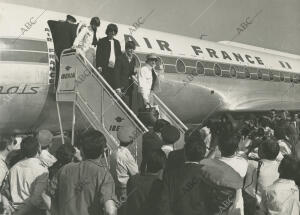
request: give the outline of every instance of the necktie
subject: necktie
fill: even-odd
[[[155,89],[154,88],[155,83],[157,78],[156,74],[153,68],[151,69],[152,75],[152,81],[151,90]]]

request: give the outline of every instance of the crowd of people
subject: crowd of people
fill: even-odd
[[[48,23],[52,33],[53,40],[57,63],[56,87],[58,83],[60,58],[63,50],[72,48],[76,50],[86,57],[89,62],[96,68],[99,73],[106,81],[124,101],[129,107],[132,107],[132,93],[134,80],[137,79],[139,92],[144,103],[144,108],[150,108],[152,101],[152,91],[156,91],[159,90],[159,77],[161,73],[158,57],[154,54],[148,54],[145,59],[146,63],[139,71],[136,70],[137,64],[134,52],[136,45],[134,41],[126,41],[124,54],[123,52],[122,54],[120,42],[115,37],[118,32],[118,26],[112,23],[108,24],[105,32],[106,36],[99,39],[97,37],[97,31],[101,23],[98,17],[91,18],[89,25],[79,22],[78,24],[75,17],[67,14],[66,21],[56,21],[50,20]],[[156,65],[158,69],[154,69]]]
[[[227,116],[217,120],[209,120],[199,127],[191,128],[184,134],[184,143],[180,143],[180,131],[164,119],[157,119],[151,130],[142,136],[142,158],[140,166],[129,149],[136,136],[136,130],[130,127],[121,127],[117,134],[119,145],[112,153],[107,153],[106,138],[101,132],[91,129],[76,135],[75,145],[66,137],[64,145],[47,130],[41,130],[35,135],[23,137],[18,150],[14,135],[2,135],[0,141],[0,159],[1,209],[4,214],[54,214],[64,215],[101,214],[142,215],[153,214],[164,215],[203,214],[207,215],[220,214],[234,215],[239,214],[251,215],[258,214],[299,215],[300,210],[299,199],[300,171],[299,152],[299,120],[297,114],[291,114],[286,111],[271,110],[269,114],[257,116],[250,115],[238,124],[232,123]],[[175,144],[184,145],[181,149],[175,149]]]

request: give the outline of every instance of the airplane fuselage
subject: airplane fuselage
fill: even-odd
[[[298,93],[300,85],[300,56],[252,47],[238,47],[222,43],[217,43],[139,28],[132,30],[132,26],[118,24],[119,32],[116,37],[120,42],[123,50],[126,41],[131,40],[137,44],[136,56],[140,64],[144,63],[146,54],[152,52],[157,54],[164,64],[164,75],[161,80],[161,91],[157,94],[182,121],[190,123],[198,123],[208,115],[217,112],[240,112],[263,111],[273,109],[300,110],[300,97]],[[17,133],[29,132],[38,128],[59,129],[53,87],[56,71],[53,40],[47,21],[52,20],[65,19],[66,14],[10,4],[0,3],[1,10],[0,23],[1,30],[0,35],[0,126],[0,132],[12,130]],[[71,126],[71,104],[62,105],[63,122]],[[109,22],[101,21],[101,25],[97,33],[98,38],[104,37],[106,26]],[[89,18],[76,16],[78,20],[89,23]],[[22,11],[17,18],[13,17],[14,11]]]

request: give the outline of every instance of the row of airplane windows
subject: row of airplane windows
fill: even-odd
[[[191,74],[195,76],[199,75],[210,76],[217,76],[229,78],[250,79],[254,80],[275,81],[281,81],[295,83],[300,83],[300,74],[291,73],[291,72],[282,71],[249,67],[228,64],[197,60],[185,59],[178,58],[162,57],[158,56],[159,60],[157,66],[158,70],[160,65],[162,65],[166,73],[175,73],[173,72]],[[136,57],[139,63],[145,61],[145,54],[137,54]],[[168,61],[167,63],[163,61]]]

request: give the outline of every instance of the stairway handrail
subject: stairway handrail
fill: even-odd
[[[168,115],[170,115],[171,118],[174,119],[175,122],[185,131],[189,130],[188,129],[186,125],[173,113],[159,97],[154,93],[152,95],[156,101],[157,102],[159,103],[159,106],[163,106],[162,107]],[[136,78],[137,77],[133,77],[134,84],[137,86],[138,86],[138,82]]]

